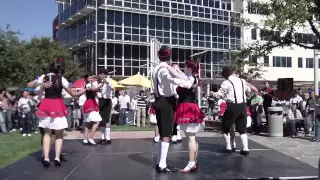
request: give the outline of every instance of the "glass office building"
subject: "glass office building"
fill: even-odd
[[[149,74],[150,58],[150,40],[155,39],[168,46],[172,49],[172,62],[178,63],[182,66],[185,61],[193,54],[205,51],[200,59],[201,65],[200,77],[205,78],[212,78],[217,77],[222,66],[229,58],[230,51],[238,50],[241,46],[241,28],[237,26],[232,25],[232,18],[241,14],[235,11],[233,0],[57,0],[59,8],[58,20],[59,22],[58,29],[56,33],[56,40],[71,48],[75,59],[79,60],[86,68],[88,72],[96,73],[99,68],[106,68],[110,71],[114,71],[114,75],[121,76],[130,76],[139,73]]]

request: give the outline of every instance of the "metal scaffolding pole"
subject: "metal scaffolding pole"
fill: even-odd
[[[316,49],[314,49],[314,92],[316,96],[319,96],[319,84],[318,71],[319,61],[318,56],[320,55],[320,51]]]

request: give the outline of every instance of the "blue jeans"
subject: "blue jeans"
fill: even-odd
[[[310,134],[311,133],[310,130],[313,125],[314,125],[315,121],[315,115],[313,112],[312,114],[308,114],[307,117],[307,118],[304,123],[305,123],[304,126],[305,132],[306,134]]]
[[[253,113],[252,114],[253,128],[253,132],[257,133],[261,133],[262,129],[262,121],[261,114],[257,112],[255,112]]]
[[[320,140],[320,116],[318,113],[315,118],[315,137],[314,135],[315,138]]]
[[[122,108],[121,110],[120,108],[119,123],[121,125],[123,125],[127,123],[126,120],[126,111],[127,109],[126,108]]]

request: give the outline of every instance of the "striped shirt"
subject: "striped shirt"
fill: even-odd
[[[137,107],[140,108],[146,108],[147,104],[147,97],[145,96],[137,96]]]

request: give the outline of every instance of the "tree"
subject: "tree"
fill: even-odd
[[[250,53],[254,52],[256,55],[261,56],[268,54],[275,48],[292,47],[296,47],[296,46],[308,49],[320,49],[319,41],[320,41],[319,21],[320,15],[320,0],[270,0],[264,2],[250,1],[247,3],[251,6],[246,9],[263,16],[263,19],[259,22],[255,22],[247,18],[235,18],[235,23],[244,27],[245,28],[253,28],[260,29],[260,35],[263,39],[263,41],[257,41],[251,44],[249,44],[245,47],[245,51]],[[306,33],[301,33],[303,29]]]
[[[19,39],[20,33],[18,32],[12,31],[8,25],[6,29],[0,29],[0,70],[1,68],[0,77],[0,87],[20,86],[24,86],[28,81],[33,80],[37,76],[43,74],[45,70],[51,62],[56,61],[60,57],[62,57],[65,65],[65,77],[70,80],[74,80],[80,76],[83,72],[81,68],[79,68],[79,63],[72,60],[71,54],[68,49],[63,47],[56,43],[51,41],[50,38],[44,37],[37,38],[33,38],[29,41],[23,41]]]

